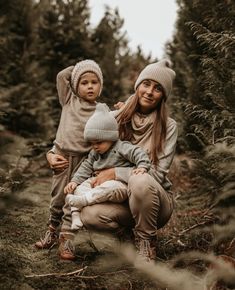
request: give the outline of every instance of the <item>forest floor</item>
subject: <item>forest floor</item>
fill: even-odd
[[[59,259],[56,246],[49,250],[37,250],[34,246],[35,241],[45,233],[48,215],[50,196],[49,196],[51,181],[50,172],[43,158],[32,163],[30,168],[35,172],[27,181],[21,190],[15,192],[13,200],[9,199],[5,204],[5,209],[1,216],[0,225],[0,248],[1,252],[0,259],[0,289],[28,290],[33,289],[100,289],[104,290],[151,289],[161,289],[146,276],[134,268],[132,264],[120,258],[117,248],[118,243],[116,238],[110,236],[92,233],[81,232],[76,239],[76,247],[77,259],[73,262],[67,262]],[[179,253],[193,249],[207,251],[210,247],[211,235],[207,233],[201,233],[194,230],[210,222],[210,214],[208,210],[211,200],[210,194],[201,192],[193,170],[193,161],[186,156],[176,156],[170,174],[173,181],[176,201],[176,208],[170,221],[159,233],[157,242],[158,258],[161,262],[165,263]],[[40,167],[35,165],[41,162]],[[200,265],[197,270],[200,271]]]

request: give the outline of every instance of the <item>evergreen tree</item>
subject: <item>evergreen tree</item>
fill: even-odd
[[[78,0],[66,1],[58,0],[54,1],[40,1],[37,6],[37,9],[39,17],[37,28],[37,32],[38,36],[35,42],[35,46],[37,47],[37,51],[36,55],[39,62],[46,70],[46,75],[43,76],[44,79],[54,82],[58,71],[83,59],[91,57],[91,44],[89,36],[89,18],[90,16],[87,4],[87,0]]]
[[[1,13],[0,18],[2,21],[1,39],[3,44],[0,50],[1,61],[2,63],[0,70],[1,74],[1,92],[0,96],[1,110],[0,121],[2,125],[16,133],[26,136],[34,135],[35,137],[50,131],[52,122],[48,115],[48,100],[50,97],[50,91],[41,89],[37,73],[41,70],[34,56],[36,52],[31,49],[31,44],[34,39],[34,17],[34,8],[32,0],[15,0],[13,1],[1,1]]]
[[[116,8],[113,12],[109,7],[106,7],[106,11],[104,16],[94,31],[91,38],[93,43],[94,57],[101,66],[104,76],[104,85],[103,96],[102,100],[108,104],[111,105],[118,101],[124,94],[122,86],[123,78],[126,73],[128,69],[127,65],[129,61],[128,54],[129,56],[129,50],[127,46],[127,41],[125,33],[121,31],[124,22],[120,17],[118,10]]]
[[[233,130],[234,126],[234,113],[235,101],[232,95],[234,84],[234,53],[235,49],[234,30],[234,3],[230,1],[223,2],[212,0],[206,2],[197,0],[192,1],[178,0],[179,12],[176,32],[173,42],[168,48],[168,52],[173,60],[177,72],[175,96],[185,110],[184,112],[187,122],[185,122],[188,135],[188,142],[193,149],[201,150],[207,145],[215,143],[217,139],[223,138],[227,134],[234,134]]]
[[[24,73],[24,56],[26,52],[28,43],[27,42],[28,37],[30,33],[30,24],[28,21],[31,10],[31,0],[14,0],[10,1],[2,0],[0,2],[0,20],[1,24],[0,37],[1,44],[0,49],[0,58],[1,62],[0,71],[0,85],[3,86],[16,85],[24,81],[26,77]]]

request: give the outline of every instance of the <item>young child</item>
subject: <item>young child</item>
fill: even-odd
[[[93,148],[90,152],[87,159],[84,161],[75,173],[70,183],[67,184],[63,192],[67,194],[66,201],[71,206],[72,220],[71,229],[75,230],[81,228],[83,225],[80,216],[81,209],[85,206],[107,201],[118,202],[122,202],[127,199],[127,185],[117,180],[110,180],[105,182],[100,185],[93,188],[92,183],[92,177],[97,171],[108,168],[117,167],[128,167],[133,166],[137,167],[133,170],[133,174],[142,174],[148,171],[151,163],[146,152],[141,148],[126,141],[119,140],[118,124],[116,120],[105,107],[98,105],[96,111],[87,122],[84,131],[84,140],[91,142]],[[72,193],[74,190],[74,195],[67,193]]]
[[[51,195],[49,224],[49,228],[44,237],[34,244],[38,249],[49,248],[57,242],[58,237],[57,230],[63,215],[63,208],[65,201],[64,188],[71,178],[72,175],[86,157],[91,148],[90,143],[86,142],[83,135],[85,124],[94,112],[97,104],[96,99],[101,93],[103,85],[103,78],[101,70],[98,64],[92,60],[85,60],[78,62],[75,66],[71,66],[58,73],[57,78],[57,88],[59,99],[62,109],[60,121],[55,140],[53,149],[46,154],[49,161],[54,160],[49,164],[56,164],[52,168],[54,172],[52,184]],[[62,172],[60,168],[64,169]]]

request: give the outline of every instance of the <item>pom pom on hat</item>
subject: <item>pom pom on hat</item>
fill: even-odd
[[[173,81],[175,77],[175,71],[171,68],[172,66],[171,60],[165,59],[161,60],[161,61],[147,65],[141,72],[138,77],[135,83],[134,89],[136,90],[137,88],[143,80],[149,79],[158,82],[163,87],[165,94],[166,98],[170,95],[172,88]]]
[[[117,121],[109,111],[108,107],[104,104],[98,104],[94,113],[89,119],[86,124],[85,126],[84,133],[84,139],[87,141],[117,141],[119,138],[119,133]]]
[[[74,91],[75,93],[77,90],[78,83],[82,75],[83,74],[87,72],[92,72],[96,74],[100,82],[101,86],[99,94],[100,96],[103,86],[103,77],[102,72],[99,66],[95,61],[87,59],[88,60],[84,60],[77,63],[74,67],[71,74],[71,84]]]

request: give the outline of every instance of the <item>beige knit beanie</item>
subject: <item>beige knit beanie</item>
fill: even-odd
[[[173,81],[175,77],[175,71],[171,69],[171,64],[170,60],[166,59],[161,60],[161,61],[147,65],[141,72],[138,77],[135,83],[134,89],[136,90],[137,88],[143,80],[148,79],[158,82],[163,87],[165,94],[166,98],[170,95],[172,88]]]
[[[85,126],[84,133],[84,139],[87,141],[117,141],[119,138],[119,133],[117,121],[109,111],[109,108],[104,104],[98,104],[94,113],[89,119],[86,124]]]
[[[99,94],[100,96],[103,86],[103,77],[102,72],[99,66],[95,61],[87,59],[88,60],[84,60],[77,63],[74,67],[71,74],[71,84],[74,91],[75,93],[77,89],[78,83],[82,75],[83,74],[87,72],[92,72],[96,74],[100,82],[101,86]]]

